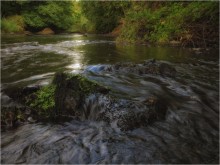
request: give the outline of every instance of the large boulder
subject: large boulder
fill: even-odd
[[[146,101],[141,102],[137,102],[129,100],[117,98],[115,98],[109,95],[96,94],[94,95],[89,95],[84,102],[84,106],[82,112],[86,114],[81,116],[80,117],[81,120],[87,120],[104,121],[112,125],[116,125],[120,130],[125,131],[134,129],[143,126],[147,126],[157,121],[164,120],[166,115],[167,109],[167,104],[161,100],[155,97],[150,97],[145,100]]]
[[[176,69],[170,65],[166,63],[161,63],[159,66],[159,71],[161,75],[163,75],[171,77],[175,77],[176,75]]]
[[[55,98],[55,110],[56,114],[68,115],[72,115],[75,116],[79,114],[83,104],[84,100],[89,94],[96,93],[101,93],[105,94],[108,93],[109,89],[96,83],[96,82],[91,81],[84,77],[80,75],[73,75],[62,73],[57,73],[55,76],[53,83],[56,85],[56,89],[54,94]]]

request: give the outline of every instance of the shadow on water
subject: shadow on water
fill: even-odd
[[[40,164],[47,163],[68,163],[75,164],[79,163],[83,164],[90,163],[94,164],[98,163],[102,164],[107,163],[115,164],[124,163],[130,163],[134,164],[139,163],[210,163],[219,163],[219,60],[216,52],[215,54],[197,55],[185,49],[157,47],[118,45],[110,38],[92,36],[84,37],[79,35],[71,36],[60,35],[47,38],[41,36],[23,37],[8,37],[2,39],[1,52],[2,68],[2,87],[6,88],[36,84],[41,84],[48,83],[55,72],[61,70],[75,73],[82,72],[87,77],[111,88],[113,97],[131,100],[137,102],[143,102],[147,97],[155,96],[167,104],[168,108],[165,119],[146,126],[142,126],[128,131],[121,131],[116,125],[92,120],[95,114],[82,121],[73,120],[69,122],[52,124],[50,123],[42,123],[28,124],[21,126],[14,130],[1,133],[1,163],[36,163]],[[108,65],[118,62],[131,62],[140,63],[149,58],[153,58],[164,61],[175,67],[177,71],[177,76],[173,78],[150,74],[140,75],[129,73],[124,74],[112,72],[103,72],[102,68]],[[95,110],[98,103],[96,99],[86,102],[85,105],[89,111]]]

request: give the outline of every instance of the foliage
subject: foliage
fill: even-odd
[[[1,17],[5,17],[3,18],[17,14],[20,15],[21,13],[21,5],[19,5],[19,1],[1,1]]]
[[[3,7],[1,12],[3,17],[5,17],[18,14],[23,16],[24,20],[27,30],[33,31],[37,31],[41,30],[46,27],[50,27],[52,29],[56,31],[61,31],[65,30],[73,32],[76,31],[87,32],[91,32],[106,33],[112,31],[116,27],[121,16],[123,16],[125,11],[129,6],[131,2],[103,1],[82,1],[78,2],[70,1],[5,1],[1,3]]]
[[[97,32],[102,33],[107,33],[112,31],[118,24],[118,22],[121,16],[123,16],[125,9],[128,8],[128,7],[130,3],[128,2],[104,1],[92,1],[88,2],[84,1],[81,1],[82,12],[85,16],[90,22],[88,23],[92,23],[95,29],[93,29]]]
[[[138,42],[136,41],[145,42],[153,42],[166,43],[172,40],[178,40],[185,35],[191,35],[188,27],[193,26],[197,23],[205,24],[208,22],[216,25],[218,21],[218,2],[145,2],[139,3],[135,2],[125,15],[125,24],[122,29],[122,32],[118,40],[119,41]]]
[[[148,42],[167,43],[174,40],[184,42],[205,42],[205,37],[207,40],[218,41],[219,13],[219,2],[209,1],[211,2],[195,1],[190,2],[184,1],[179,2],[173,1],[78,1],[7,1],[3,1],[1,14],[2,14],[1,24],[3,32],[17,32],[25,28],[31,31],[38,31],[48,27],[57,32],[63,31],[76,32],[84,32],[109,33],[116,27],[122,27],[120,36],[119,36],[116,41],[139,42]],[[15,15],[20,15],[19,18],[22,18],[25,22],[20,24],[17,19],[11,19]]]
[[[32,102],[30,106],[37,108],[40,108],[39,113],[43,115],[43,114],[47,115],[45,114],[50,114],[51,110],[53,110],[53,109],[55,105],[55,101],[54,97],[56,86],[51,84],[51,85],[46,86],[41,89],[34,94],[36,94],[36,98],[33,103]]]
[[[55,31],[66,30],[70,28],[74,22],[74,14],[73,3],[70,1],[9,1],[7,2],[3,2],[2,5],[3,6],[2,17],[6,17],[6,16],[19,14],[23,16],[25,24],[27,29],[33,31],[37,31],[42,29],[46,27],[49,27]]]
[[[73,2],[74,14],[74,24],[72,24],[72,26],[67,30],[70,32],[79,32],[83,33],[88,32],[94,32],[95,30],[94,24],[86,18],[84,14],[82,13],[82,9],[80,3],[76,2]]]
[[[25,26],[24,24],[23,17],[18,15],[13,15],[15,16],[10,16],[6,18],[1,19],[1,30],[4,32],[20,32],[24,30],[24,26]]]
[[[25,22],[28,27],[37,29],[42,28],[49,27],[53,29],[54,30],[66,30],[69,28],[70,28],[74,21],[74,15],[73,6],[71,2],[63,1],[59,2],[57,1],[51,2],[53,1],[47,1],[45,2],[44,2],[38,6],[36,6],[33,10],[29,11],[24,11],[23,14]]]

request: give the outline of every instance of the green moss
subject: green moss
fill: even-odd
[[[55,105],[55,100],[54,98],[56,86],[52,84],[47,86],[46,86],[41,89],[35,93],[36,98],[34,99],[35,100],[30,103],[30,105],[31,107],[38,108],[40,113],[41,114],[45,114],[45,115],[49,113],[54,109]]]
[[[68,79],[66,79],[72,81],[76,82],[76,84],[75,89],[82,93],[82,94],[87,95],[87,94],[92,93],[96,91],[98,86],[100,86],[94,81],[90,80],[86,78],[81,75],[76,75],[68,74]]]
[[[96,86],[97,86],[97,84],[91,81],[90,81],[84,77],[80,76],[78,76],[79,82],[79,84],[80,90],[86,94],[90,93],[94,91]]]
[[[27,100],[27,104],[36,109],[39,115],[44,118],[45,117],[53,117],[54,114],[58,115],[60,114],[69,115],[73,115],[77,107],[78,110],[80,106],[85,97],[92,93],[106,93],[110,90],[109,89],[102,86],[93,81],[90,80],[86,78],[81,75],[77,75],[65,73],[56,73],[53,80],[52,84],[49,85],[42,88],[38,91],[35,93],[28,96]],[[74,102],[75,106],[71,103]]]

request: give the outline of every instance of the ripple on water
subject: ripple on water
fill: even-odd
[[[53,124],[49,123],[27,124],[7,132],[2,132],[1,141],[1,163],[28,163],[32,164],[36,163],[41,164],[50,163],[57,164],[62,163],[81,164],[85,164],[89,163],[93,164],[100,163],[116,164],[127,163],[131,164],[142,163],[150,164],[165,163],[178,163],[185,164],[190,163],[194,164],[203,163],[218,163],[219,159],[219,93],[218,78],[219,66],[218,61],[208,60],[200,60],[194,59],[184,63],[171,63],[176,69],[178,74],[176,78],[169,78],[158,75],[143,75],[112,73],[102,72],[103,68],[108,67],[110,64],[86,65],[82,64],[81,55],[84,55],[84,49],[76,50],[82,46],[90,44],[98,45],[96,51],[100,49],[100,44],[112,44],[115,42],[102,40],[92,41],[82,39],[74,41],[70,40],[44,44],[36,42],[28,42],[9,44],[3,44],[1,51],[3,63],[2,70],[8,75],[19,72],[19,75],[25,71],[30,72],[30,70],[17,67],[10,72],[7,70],[18,64],[23,66],[28,65],[23,62],[31,58],[32,60],[27,67],[39,68],[44,66],[44,59],[57,58],[56,61],[50,61],[49,67],[58,67],[58,61],[61,62],[65,58],[69,61],[75,61],[72,63],[66,63],[61,67],[74,70],[87,66],[83,74],[89,78],[109,87],[113,90],[112,94],[118,97],[132,100],[137,102],[142,101],[151,96],[155,96],[168,104],[168,109],[165,120],[156,122],[147,126],[142,126],[129,131],[120,131],[116,123],[108,124],[104,122],[93,121],[97,110],[96,102],[92,102],[90,107],[93,113],[90,114],[89,120],[81,121],[74,120],[70,122]],[[11,83],[4,83],[2,87],[6,88],[21,83],[28,82],[29,85],[38,82],[48,82],[55,70],[46,71],[18,78]],[[5,104],[10,104],[11,100],[1,92],[1,98]],[[119,51],[118,56],[125,50],[120,48],[113,51]],[[71,57],[62,56],[62,59],[54,55],[66,55]],[[88,49],[89,52],[94,49]],[[39,59],[35,57],[40,55]],[[131,56],[130,60],[135,57]]]

